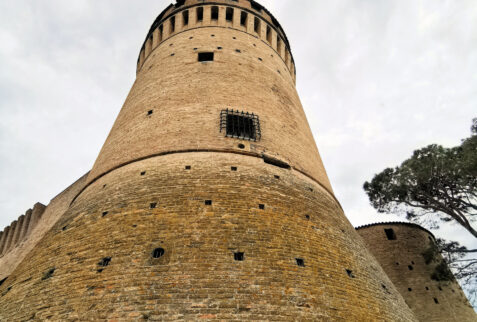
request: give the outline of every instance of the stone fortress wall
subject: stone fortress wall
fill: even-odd
[[[170,6],[154,21],[139,55],[137,78],[91,171],[71,187],[51,217],[51,226],[0,286],[0,320],[70,320],[74,319],[163,320],[194,319],[217,320],[376,320],[415,321],[415,316],[345,216],[333,193],[296,90],[293,58],[284,32],[270,13],[252,0],[186,0]],[[227,135],[223,115],[231,110],[248,113],[254,117],[255,136],[246,138]],[[200,54],[208,54],[208,61],[201,61]]]
[[[456,280],[451,275],[449,280],[440,280],[434,276],[436,267],[444,261],[439,253],[431,251],[436,249],[435,238],[429,231],[417,225],[408,223],[379,223],[358,227],[357,231],[364,240],[368,248],[381,265],[386,273],[402,295],[408,305],[414,312],[417,318],[421,321],[477,321],[477,315]]]
[[[50,202],[47,207],[38,202],[16,221],[9,226],[5,228],[0,238],[0,281],[5,279],[29,253],[65,212],[74,197],[84,185],[87,176],[85,175],[55,197]]]

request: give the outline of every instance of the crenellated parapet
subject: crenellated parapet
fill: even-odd
[[[140,72],[144,63],[152,52],[166,40],[185,31],[200,28],[211,27],[235,29],[251,35],[271,47],[283,61],[292,77],[296,82],[296,71],[293,57],[288,40],[282,28],[278,22],[268,10],[256,2],[248,0],[222,0],[210,1],[184,0],[168,6],[157,18],[152,25],[141,48],[137,64],[137,72]]]
[[[39,222],[46,208],[46,206],[40,203],[36,203],[33,208],[28,210],[16,220],[11,223],[10,226],[6,227],[0,236],[0,257],[3,256],[23,242],[26,238],[27,239],[33,229]]]

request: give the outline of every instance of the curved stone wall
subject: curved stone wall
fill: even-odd
[[[433,260],[426,259],[425,253],[429,254],[429,249],[435,247],[435,239],[432,234],[418,225],[403,223],[383,223],[357,228],[357,232],[363,237],[367,247],[380,263],[386,273],[402,295],[409,306],[414,312],[417,318],[421,321],[477,321],[477,316],[459,285],[453,277],[450,281],[440,281],[433,277],[436,268],[443,260],[440,254],[435,253]]]
[[[231,28],[210,26],[183,31],[173,35],[160,43],[149,55],[143,65],[120,113],[91,171],[88,181],[92,182],[109,171],[125,164],[155,155],[182,151],[209,150],[251,154],[261,157],[264,153],[284,161],[294,168],[313,178],[331,192],[331,188],[295,87],[293,77],[287,72],[287,66],[279,55],[267,44],[248,33]],[[220,130],[220,112],[226,108],[252,113],[259,116],[262,135],[258,142],[245,142],[245,149],[239,149],[237,139],[226,138]],[[214,52],[214,62],[198,62],[198,54],[203,52]]]
[[[128,320],[135,318],[157,320],[350,320],[354,321],[375,320],[413,321],[413,316],[401,297],[367,249],[334,200],[315,182],[297,172],[265,164],[261,159],[236,154],[204,152],[174,154],[151,158],[116,169],[88,186],[31,254],[0,287],[0,320],[24,320],[30,318],[41,320],[107,319]],[[154,249],[164,249],[163,256],[153,259]],[[242,253],[242,260],[236,260],[236,253]]]

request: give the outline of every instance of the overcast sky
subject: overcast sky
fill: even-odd
[[[394,220],[399,217],[378,214],[370,206],[362,187],[363,183],[384,168],[398,165],[416,149],[432,143],[453,146],[469,135],[471,119],[477,116],[477,8],[475,0],[287,0],[261,0],[263,4],[277,17],[288,35],[297,66],[297,88],[334,189],[348,217],[355,226],[380,221]],[[135,78],[135,64],[142,41],[155,18],[172,1],[128,0],[0,0],[0,230],[39,201],[45,204],[91,168]],[[438,236],[457,240],[470,247],[477,248],[477,240],[456,225],[432,231]]]

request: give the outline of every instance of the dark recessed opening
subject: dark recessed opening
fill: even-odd
[[[183,18],[183,23],[184,27],[186,25],[188,25],[189,21],[189,12],[190,11],[186,10],[182,12]]]
[[[191,166],[190,165],[186,165],[188,166],[185,166],[185,170],[191,170]]]
[[[233,21],[233,17],[234,9],[230,7],[227,7],[226,10],[226,21],[231,21],[229,22]]]
[[[193,48],[194,52],[195,51],[199,48]]]
[[[211,11],[211,20],[218,20],[219,14],[219,10],[218,6],[212,6]]]
[[[243,149],[245,149],[245,145],[243,144],[238,144],[238,148]]]
[[[174,56],[176,54],[172,53],[171,56]]]
[[[234,50],[238,53],[241,53],[241,50],[239,49]]]
[[[394,263],[397,265],[399,265],[399,262]]]
[[[211,37],[215,37],[214,33],[213,35],[212,33]]]
[[[441,286],[438,286],[438,288],[441,292],[443,290]]]
[[[247,16],[248,16],[246,12],[244,11],[242,11],[241,14],[240,19],[240,23],[242,26],[246,26],[247,20]]]
[[[289,164],[285,162],[274,158],[269,156],[264,155],[262,156],[263,158],[265,163],[276,166],[282,168],[286,169],[290,169],[290,165]]]
[[[171,32],[172,34],[175,30],[175,16],[173,16],[172,18],[171,16],[170,23]]]
[[[410,262],[412,263],[410,264],[415,265],[415,262],[413,261]]]
[[[434,302],[437,304],[439,304],[439,302],[437,298],[434,298]]]
[[[231,171],[236,171],[239,169],[236,167],[231,167]]]
[[[263,59],[259,57],[258,59],[259,61],[263,61]]]
[[[259,209],[264,210],[265,209],[265,205],[263,204],[259,204]]]
[[[280,176],[278,175],[274,175],[275,180],[276,179],[280,179]]]
[[[260,19],[256,17],[254,19],[254,31],[257,33],[259,33],[260,29]]]
[[[308,188],[309,191],[312,192],[315,190],[312,188]]]
[[[0,280],[0,286],[6,281],[8,277],[3,278],[5,279]]]
[[[396,236],[394,230],[392,229],[384,229],[386,236],[388,240],[396,240]]]
[[[102,217],[106,216],[108,213],[108,211],[104,211],[102,214]]]
[[[408,291],[411,292],[412,290],[412,288],[408,288]]]
[[[212,200],[205,200],[205,205],[212,205]]]
[[[143,171],[140,173],[142,177],[143,176],[146,174],[146,171]]]
[[[147,113],[148,117],[149,116],[153,114],[153,110],[149,110]]]
[[[103,258],[96,264],[101,267],[105,267],[109,265],[111,261],[111,257],[107,257]],[[104,269],[105,268],[101,268],[97,269],[97,272],[101,273]]]
[[[270,26],[267,25],[266,32],[266,36],[267,40],[269,43],[270,45],[272,42],[272,34]]]
[[[217,47],[218,50],[222,50],[223,48],[219,46],[220,47]]]
[[[197,22],[203,21],[203,13],[204,11],[203,7],[198,7],[196,12]]]
[[[234,253],[234,260],[237,261],[243,261],[244,259],[244,253],[242,252],[238,252]]]
[[[68,226],[64,226],[63,228],[62,226],[62,231],[66,231]]]
[[[198,61],[201,62],[205,62],[214,61],[214,53],[212,52],[201,52],[203,53],[198,53]]]
[[[158,258],[162,257],[165,253],[165,250],[162,248],[157,248],[153,250],[152,257],[154,258]]]
[[[52,277],[55,271],[55,268],[50,268],[48,271],[43,274],[42,280],[44,280],[48,279]]]
[[[410,266],[409,264],[408,269],[412,271],[413,270],[413,266],[411,264]]]
[[[301,267],[305,267],[304,259],[300,258],[296,258],[296,264]]]
[[[310,215],[305,215],[305,218],[308,220],[310,220]]]
[[[157,203],[150,203],[150,209],[153,209],[157,207]]]
[[[106,184],[104,184],[103,187],[104,188],[108,185]]]
[[[425,289],[428,290],[429,290],[429,287],[426,286]]]
[[[386,285],[382,284],[381,283],[381,287],[386,290],[387,289]]]
[[[354,274],[353,274],[352,270],[346,269],[346,271],[347,275],[351,278],[355,278]]]

